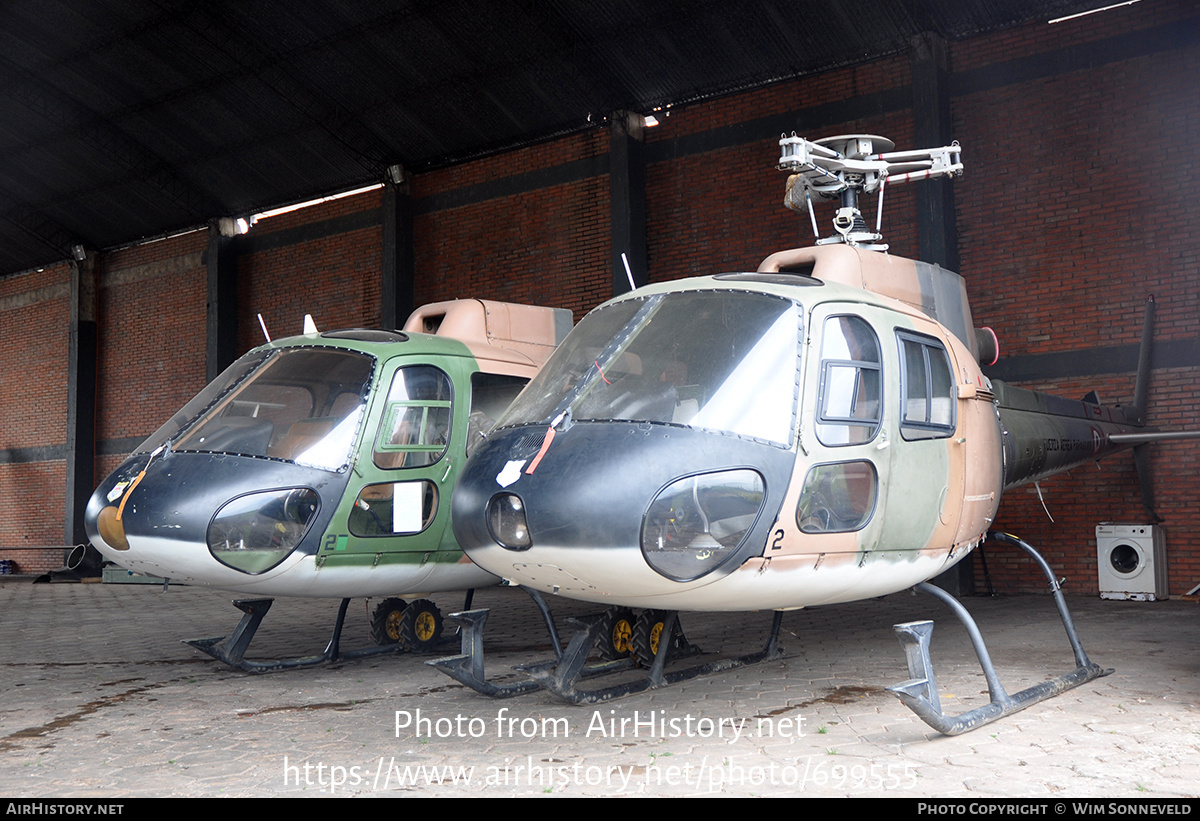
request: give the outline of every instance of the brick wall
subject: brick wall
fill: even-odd
[[[172,239],[103,254],[99,277],[98,317],[99,357],[97,387],[97,440],[144,440],[205,385],[206,269],[203,258],[207,245],[207,234],[196,232]],[[103,458],[102,472],[114,468],[113,458]]]
[[[590,162],[607,153],[608,139],[605,130],[599,130],[418,176],[412,186],[418,215],[415,219],[416,304],[469,297],[548,305],[572,309],[577,320],[611,294],[609,263],[609,192],[607,176],[582,170],[563,182],[540,183],[551,170]],[[506,180],[518,188],[537,187],[488,197],[485,184]],[[437,198],[456,193],[461,196],[440,207]]]
[[[264,342],[257,316],[260,312],[273,339],[302,333],[304,314],[311,314],[320,330],[351,327],[379,327],[381,246],[380,193],[376,190],[357,196],[334,200],[309,208],[261,220],[247,236],[237,257],[238,301],[238,355]],[[348,224],[359,227],[330,235],[323,226]]]
[[[3,353],[3,365],[0,369],[0,448],[5,458],[0,463],[0,497],[7,513],[0,519],[0,546],[9,547],[63,545],[65,482],[63,439],[66,427],[69,273],[66,263],[0,280],[0,349]],[[0,559],[16,561],[18,572],[40,572],[63,564],[60,551],[0,551]]]
[[[1158,340],[1176,345],[1174,358],[1157,365],[1149,421],[1165,427],[1196,427],[1196,366],[1177,355],[1198,339],[1197,218],[1191,166],[1200,120],[1194,82],[1200,63],[1193,3],[1162,2],[1131,6],[1053,26],[1040,24],[950,44],[953,134],[963,144],[967,173],[955,183],[962,272],[968,281],[976,322],[996,328],[1004,356],[1015,359],[1136,344],[1147,293],[1158,299]],[[899,56],[660,112],[661,126],[646,130],[647,246],[651,281],[754,267],[770,252],[811,242],[808,219],[781,208],[784,175],[774,170],[780,130],[813,137],[860,132],[885,134],[903,148],[913,146],[909,56]],[[472,296],[568,307],[579,317],[610,295],[608,135],[600,123],[594,130],[413,177],[412,183],[417,303]],[[150,433],[203,384],[207,236],[201,232],[100,256],[99,474],[114,468],[131,442]],[[262,340],[255,314],[261,312],[273,336],[292,335],[309,312],[322,328],[379,324],[382,197],[373,191],[260,221],[237,245],[239,353]],[[0,546],[61,538],[65,414],[66,266],[0,280],[5,406],[0,481],[3,499],[37,499],[0,524]],[[1004,498],[996,524],[1044,548],[1073,593],[1096,591],[1095,523],[1144,520],[1130,457],[1120,456],[1042,484],[1051,524],[1033,488],[1020,488]],[[1194,546],[1200,493],[1189,482],[1200,443],[1153,446],[1158,512],[1166,519],[1173,594],[1200,582],[1200,552]],[[1100,370],[1092,375],[1057,371],[1026,386],[1078,397],[1095,388],[1107,403],[1132,399],[1133,375]],[[889,190],[884,230],[895,254],[916,255],[916,186]],[[1044,589],[1044,583],[1014,553],[988,548],[991,582],[1002,591]],[[831,208],[818,212],[821,231],[827,234]]]
[[[1002,356],[1024,356],[1138,343],[1145,300],[1152,293],[1157,301],[1156,341],[1166,343],[1197,339],[1199,224],[1189,155],[1195,153],[1200,110],[1192,79],[1200,68],[1200,47],[1171,40],[1173,28],[1196,13],[1187,3],[1165,3],[1117,10],[1051,26],[1032,26],[954,45],[951,58],[958,77],[985,64],[1009,81],[993,89],[988,72],[973,77],[975,87],[953,98],[954,132],[964,146],[968,171],[956,187],[962,270],[968,281],[976,324],[990,324],[999,335]],[[995,524],[1041,547],[1073,593],[1097,590],[1095,527],[1099,522],[1147,523],[1130,454],[1123,453],[1040,485],[1052,523],[1032,485],[1006,495]],[[1200,442],[1152,445],[1157,512],[1165,520],[1172,594],[1180,594],[1200,582],[1200,554],[1196,550],[1200,489],[1191,480]],[[1164,428],[1200,428],[1193,367],[1163,368],[1160,362],[1152,383],[1148,422]],[[1131,373],[1103,374],[1022,385],[1078,399],[1094,388],[1105,403],[1132,403],[1135,382]],[[995,587],[1004,590],[1045,590],[1046,581],[1012,550],[988,547],[988,566]],[[1037,76],[1047,56],[1094,41],[1099,42],[1093,66]],[[1133,41],[1129,32],[1154,31],[1149,41]]]

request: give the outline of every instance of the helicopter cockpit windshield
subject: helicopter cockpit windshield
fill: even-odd
[[[172,450],[276,458],[334,472],[346,468],[365,406],[366,397],[374,367],[374,357],[356,352],[331,348],[315,347],[278,350],[264,356],[256,351],[234,364],[218,382],[218,390],[210,393],[211,385],[197,399],[207,396],[209,408],[182,429],[182,436],[173,443]]]
[[[501,420],[499,427],[550,422],[561,416],[576,421],[631,421],[673,424],[743,436],[785,447],[791,446],[795,425],[800,335],[802,312],[793,300],[760,293],[713,290],[680,292],[629,299],[592,312],[578,325]]]

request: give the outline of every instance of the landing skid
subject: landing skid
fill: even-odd
[[[188,640],[185,643],[228,665],[248,673],[263,673],[408,651],[423,651],[437,642],[441,634],[441,616],[433,602],[422,600],[413,603],[413,607],[423,606],[429,613],[431,626],[435,622],[426,635],[418,631],[416,638],[408,639],[412,647],[400,642],[342,652],[340,648],[340,640],[350,599],[345,597],[340,603],[331,638],[323,653],[304,657],[258,661],[246,660],[244,656],[262,621],[273,603],[274,599],[236,600],[232,603],[244,614],[230,636]],[[470,607],[474,590],[468,590],[465,607]]]
[[[332,636],[324,652],[319,655],[295,658],[264,661],[252,661],[244,659],[244,655],[274,599],[238,600],[232,603],[245,614],[230,636],[188,640],[185,643],[228,665],[249,673],[262,673],[309,666],[324,663],[398,652],[403,649],[400,645],[374,647],[342,653],[340,649],[340,638],[350,598],[341,599]]]
[[[888,689],[930,726],[942,734],[953,736],[968,732],[1097,678],[1110,674],[1114,670],[1102,668],[1090,661],[1083,649],[1058,582],[1050,566],[1034,548],[1019,538],[1006,533],[990,532],[989,538],[999,543],[1018,547],[1027,552],[1039,565],[1049,581],[1051,590],[1075,658],[1077,668],[1052,680],[1040,683],[1010,696],[1000,682],[976,623],[965,608],[952,596],[939,588],[923,582],[913,588],[938,598],[949,606],[967,630],[988,684],[991,701],[986,705],[957,716],[947,716],[942,712],[929,650],[934,622],[928,620],[895,625],[894,629],[905,650],[910,676],[909,680]]]
[[[482,610],[453,614],[448,618],[461,625],[462,651],[459,655],[427,662],[452,678],[482,694],[496,698],[507,698],[542,689],[572,704],[595,704],[632,694],[756,663],[779,656],[778,636],[783,613],[775,612],[769,639],[763,651],[666,673],[665,666],[670,658],[699,653],[677,630],[677,613],[668,613],[660,633],[654,660],[644,678],[600,688],[580,689],[577,685],[581,679],[633,669],[635,661],[629,658],[589,665],[585,662],[608,625],[603,614],[570,620],[577,628],[566,649],[562,651],[549,609],[539,592],[525,589],[541,612],[549,630],[556,656],[554,660],[517,667],[528,675],[529,679],[509,684],[496,684],[486,680],[484,668],[483,631],[490,611]]]

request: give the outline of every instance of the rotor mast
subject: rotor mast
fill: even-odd
[[[793,135],[780,138],[781,154],[777,169],[789,172],[784,204],[791,210],[809,213],[817,244],[843,243],[871,250],[887,251],[888,245],[882,243],[881,223],[884,188],[889,184],[947,176],[957,176],[962,174],[961,150],[957,142],[940,148],[894,152],[894,142],[884,137],[860,134],[835,136],[814,141]],[[833,219],[834,234],[821,239],[812,203],[814,197],[823,200],[840,200],[840,205]],[[867,226],[859,206],[859,195],[877,193],[879,198],[874,232]]]

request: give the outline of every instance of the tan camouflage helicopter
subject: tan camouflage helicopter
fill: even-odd
[[[647,285],[603,304],[576,326],[465,466],[452,503],[455,536],[473,562],[532,594],[553,628],[541,592],[610,606],[553,663],[529,669],[533,681],[501,686],[485,681],[481,639],[486,610],[463,614],[463,655],[430,663],[481,692],[504,697],[541,686],[573,702],[597,701],[773,656],[782,611],[871,598],[916,586],[960,608],[993,688],[991,705],[956,718],[942,715],[928,656],[931,621],[896,627],[909,650],[911,680],[893,690],[942,733],[961,732],[1105,673],[1084,655],[1049,567],[1045,565],[1076,655],[1075,671],[1012,697],[999,685],[973,623],[953,598],[926,582],[959,562],[986,539],[1003,490],[1051,475],[1144,440],[1145,367],[1133,412],[1008,387],[984,376],[980,364],[994,362],[998,345],[991,330],[974,328],[962,277],[936,265],[889,255],[858,209],[859,195],[877,193],[898,182],[961,174],[960,146],[899,152],[882,136],[851,135],[811,141],[793,135],[782,139],[779,169],[789,171],[786,205],[813,218],[813,199],[839,199],[833,234],[810,247],[772,254],[756,270]],[[679,672],[664,672],[667,657],[689,648],[676,623],[676,611],[775,610],[774,626],[764,651]],[[574,687],[595,642],[606,659],[630,653],[651,671],[645,680],[585,692]]]

